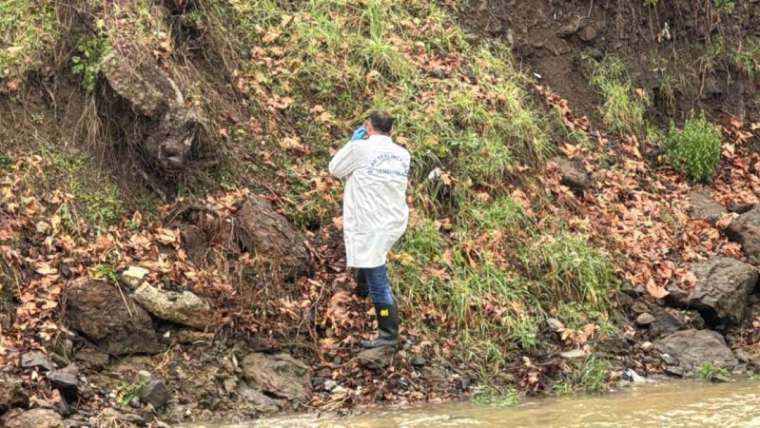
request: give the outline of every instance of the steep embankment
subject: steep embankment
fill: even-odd
[[[630,367],[640,374],[668,373],[713,378],[758,367],[757,272],[758,120],[753,91],[759,63],[755,3],[705,4],[686,19],[655,1],[625,9],[579,2],[512,9],[493,1],[465,16],[466,1],[436,5],[421,1],[309,2],[243,1],[29,2],[12,0],[0,6],[0,143],[1,359],[6,393],[0,393],[0,409],[49,408],[56,412],[6,413],[8,425],[27,418],[67,418],[92,424],[249,417],[285,409],[338,409],[383,402],[398,403],[468,396],[508,404],[527,392],[601,391]],[[360,354],[354,343],[373,329],[367,303],[351,295],[351,279],[343,270],[339,184],[324,171],[331,154],[372,108],[388,109],[399,118],[395,138],[413,152],[410,229],[391,257],[392,279],[402,306],[404,346]],[[668,70],[693,52],[711,56],[715,69],[699,68],[702,83],[714,78],[721,96],[712,100],[686,80],[667,91],[665,73],[655,86],[644,85],[647,67],[662,61]],[[626,36],[653,45],[651,61],[639,62],[606,23],[613,18],[632,28],[670,25],[670,39],[643,30]],[[486,14],[514,26],[492,39]],[[709,115],[683,123],[683,112],[702,107]],[[725,109],[726,99],[743,99],[742,111]],[[530,46],[532,27],[545,43]],[[570,29],[572,18],[582,9],[587,14]],[[661,128],[671,117],[679,123],[671,129]],[[570,109],[577,103],[591,121]],[[741,16],[738,27],[720,24]],[[708,179],[700,190],[689,183]],[[694,35],[699,43],[681,44]]]

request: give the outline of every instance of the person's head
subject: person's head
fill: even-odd
[[[384,111],[375,111],[370,114],[367,123],[368,135],[390,135],[391,130],[395,120],[390,114]]]

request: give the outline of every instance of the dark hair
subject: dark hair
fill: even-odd
[[[384,111],[376,111],[369,114],[369,120],[373,128],[378,131],[384,134],[390,134],[393,125],[395,120],[390,114]]]

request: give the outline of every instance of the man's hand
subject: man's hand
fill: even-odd
[[[367,130],[364,126],[357,128],[353,133],[350,140],[352,141],[366,138],[367,134]]]

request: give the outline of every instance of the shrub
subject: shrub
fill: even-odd
[[[685,173],[692,182],[703,182],[709,179],[714,171],[720,158],[721,144],[721,132],[703,116],[702,117],[689,119],[681,131],[672,125],[666,139],[666,153],[673,167],[680,172]]]
[[[649,98],[645,92],[638,89],[634,91],[631,80],[627,74],[624,64],[616,58],[609,58],[601,62],[591,61],[590,65],[592,69],[591,84],[598,89],[603,99],[603,103],[599,110],[603,121],[612,131],[627,133],[641,133],[645,127],[644,113],[650,102]]]

